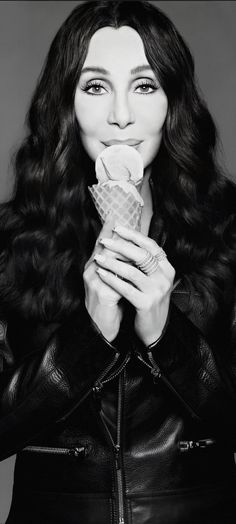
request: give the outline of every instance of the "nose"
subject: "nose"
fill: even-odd
[[[118,93],[114,94],[109,111],[108,118],[108,123],[119,126],[121,129],[126,127],[128,125],[134,123],[135,119],[134,111],[131,107],[127,93]]]

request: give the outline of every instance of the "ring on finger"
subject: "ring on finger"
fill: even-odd
[[[158,247],[156,254],[153,255],[155,259],[156,259],[158,263],[159,262],[163,260],[167,257],[167,255],[164,250],[160,247]]]
[[[156,256],[153,256],[149,251],[145,250],[146,252],[142,260],[138,263],[136,263],[136,267],[148,276],[149,276],[154,273],[157,269],[159,264],[159,262],[156,258]]]

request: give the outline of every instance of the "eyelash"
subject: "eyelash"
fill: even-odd
[[[83,91],[87,92],[88,94],[94,96],[98,96],[102,94],[100,93],[95,93],[89,92],[89,88],[90,89],[93,87],[101,87],[105,89],[105,88],[102,82],[98,80],[91,80],[93,81],[88,81],[85,85],[81,87]],[[151,94],[157,90],[158,88],[158,86],[153,82],[149,80],[142,80],[144,81],[140,81],[136,88],[142,87],[143,86],[147,87],[152,88],[153,91],[149,92],[137,93],[140,94],[145,94],[143,95]]]

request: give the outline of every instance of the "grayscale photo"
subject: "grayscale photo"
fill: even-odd
[[[1,127],[0,164],[0,524],[236,524],[236,100],[236,2],[224,1],[156,1],[146,0],[0,1]]]

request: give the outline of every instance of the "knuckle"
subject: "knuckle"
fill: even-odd
[[[135,264],[138,265],[143,262],[143,259],[145,259],[147,253],[147,249],[143,248],[138,248],[137,252],[136,253],[135,260]]]
[[[156,251],[157,245],[156,241],[152,239],[150,239],[150,250],[154,251],[152,252]]]
[[[168,267],[168,273],[171,279],[173,280],[175,278],[176,272],[174,267],[168,262],[169,266]]]

